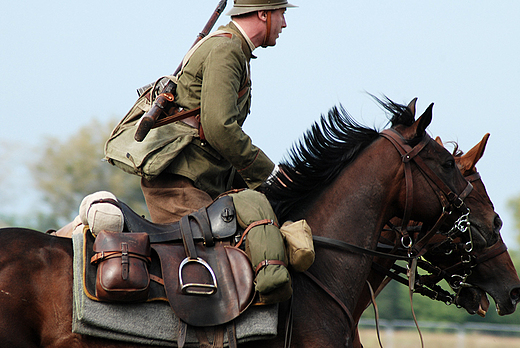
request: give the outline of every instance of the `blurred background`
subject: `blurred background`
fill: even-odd
[[[519,168],[520,148],[516,143],[520,122],[516,102],[520,88],[520,28],[518,24],[520,2],[508,0],[498,2],[450,1],[368,1],[294,0],[299,7],[286,12],[287,25],[274,47],[255,50],[256,60],[252,60],[253,105],[244,129],[275,162],[283,160],[288,150],[319,117],[335,105],[342,105],[360,123],[382,129],[387,126],[387,117],[368,93],[403,104],[418,96],[418,114],[435,102],[433,122],[428,129],[432,136],[440,136],[444,142],[454,141],[466,152],[479,142],[486,133],[491,133],[485,154],[477,166],[497,210],[504,222],[502,235],[516,261],[519,246],[520,192]],[[3,4],[0,14],[0,166],[0,225],[32,227],[41,230],[57,228],[74,218],[84,195],[103,189],[109,190],[144,215],[146,210],[138,184],[139,180],[103,162],[103,145],[115,124],[126,114],[137,98],[136,89],[174,71],[217,5],[217,0],[166,1],[49,1],[24,0]],[[462,310],[420,300],[415,306],[419,319],[468,321],[519,324],[518,314],[499,319],[491,310],[486,319],[468,315]],[[381,314],[388,319],[410,319],[409,303],[388,299],[395,308],[385,310],[385,296],[403,296],[395,284],[381,294]],[[229,18],[223,14],[214,29],[228,22]],[[233,3],[229,0],[226,13]]]

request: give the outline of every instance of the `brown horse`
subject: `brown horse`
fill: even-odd
[[[283,170],[265,192],[272,201],[281,222],[306,218],[315,235],[328,237],[370,250],[375,250],[383,225],[393,217],[403,215],[431,226],[443,216],[445,224],[452,224],[470,209],[469,221],[482,234],[494,233],[493,208],[489,201],[478,197],[467,202],[462,202],[472,188],[456,167],[453,156],[428,136],[425,130],[432,118],[432,105],[416,122],[413,115],[405,106],[389,103],[395,110],[392,129],[381,132],[358,125],[345,113],[337,109],[330,110],[328,118],[322,118],[321,126],[315,125],[306,135],[301,146],[292,151],[292,163],[282,165]],[[70,239],[56,237],[25,229],[7,228],[0,231],[0,342],[7,347],[140,347],[135,345],[83,336],[71,332],[72,300],[72,247]],[[327,247],[316,247],[316,260],[308,275],[295,273],[293,277],[294,294],[292,344],[296,347],[339,347],[352,346],[354,323],[350,314],[355,308],[372,265],[372,256],[355,253],[347,253]],[[276,340],[246,343],[243,347],[284,347],[284,336],[280,335]],[[281,333],[286,315],[283,307],[280,313]],[[400,153],[404,148],[411,150],[404,156]],[[316,284],[324,285],[326,291]]]
[[[298,154],[293,152],[293,163],[283,170],[289,178],[280,175],[281,185],[277,185],[277,194],[268,194],[273,200],[281,202],[276,212],[283,219],[295,220],[304,216],[311,225],[316,236],[326,235],[361,246],[369,247],[370,243],[356,238],[356,230],[369,239],[371,229],[384,221],[367,219],[365,208],[372,206],[375,202],[364,200],[359,194],[353,194],[358,209],[349,206],[352,196],[342,194],[350,189],[356,190],[360,179],[355,175],[364,175],[349,167],[343,168],[341,173],[328,190],[320,191],[316,194],[312,189],[324,182],[330,182],[334,176],[330,173],[317,173],[316,167],[323,164],[323,156],[315,148],[336,134],[324,125],[325,132],[309,134],[306,139],[306,147],[302,146]],[[318,283],[309,282],[308,277],[295,275],[294,318],[294,329],[293,342],[295,347],[338,347],[348,345],[342,337],[352,326],[347,313],[343,308],[351,309],[359,293],[355,293],[352,284],[357,284],[361,287],[366,278],[355,271],[354,267],[367,271],[365,261],[372,259],[359,253],[347,253],[327,248],[317,247],[316,261],[310,272],[320,279]],[[491,203],[487,197],[473,196],[470,220],[472,224],[479,227],[479,232],[485,235],[494,233],[497,215],[493,210]],[[406,129],[402,123],[402,118],[411,110],[391,103],[385,104],[394,115],[394,128],[401,130],[406,134]],[[420,210],[432,208],[414,194],[414,202],[412,214],[428,224],[433,225],[436,220],[420,214]],[[329,146],[337,149],[336,153],[326,157],[324,161],[341,161],[350,149],[333,144]],[[440,169],[440,173],[449,168],[455,168],[454,159],[450,156],[446,162],[429,163],[432,168]],[[427,154],[442,154],[445,150],[432,145]],[[402,198],[406,191],[403,183],[397,196],[401,204],[407,200]],[[279,340],[272,344],[263,343],[257,346],[266,347],[283,346]],[[373,192],[364,186],[363,197],[369,196]],[[406,208],[401,206],[396,215],[401,217]],[[404,179],[402,170],[393,177]],[[510,299],[509,291],[499,295]],[[359,166],[370,166],[366,163],[357,162]],[[414,180],[420,181],[422,176],[418,175]],[[354,227],[349,219],[356,221]],[[302,196],[309,200],[302,202]],[[372,174],[376,170],[368,169]],[[516,276],[514,270],[508,270]],[[517,297],[509,302],[516,302]],[[323,283],[327,289],[323,290]]]
[[[461,243],[460,236],[448,244],[446,233],[440,233],[430,241],[429,252],[424,255],[427,259],[445,272],[442,276],[436,278],[435,284],[442,279],[446,279],[458,293],[448,301],[455,303],[459,306],[466,309],[468,313],[485,316],[489,306],[489,302],[486,295],[487,291],[495,300],[498,313],[502,315],[511,314],[515,308],[515,304],[518,299],[518,287],[520,283],[510,257],[506,250],[499,236],[499,231],[502,224],[498,214],[495,219],[495,232],[490,235],[481,235],[485,240],[476,241],[473,246],[474,250],[468,252],[465,244]],[[461,173],[474,185],[474,190],[468,197],[479,194],[482,198],[488,196],[480,176],[476,169],[476,163],[482,158],[489,136],[488,132],[481,141],[465,154],[460,153],[457,146],[454,151],[454,155]],[[380,258],[375,258],[373,263],[380,266],[371,272],[368,279],[372,288],[377,289],[376,294],[380,292],[390,279],[396,278],[405,284],[405,279],[394,276],[390,273],[382,272],[380,267],[389,270],[395,260]],[[356,323],[365,309],[371,303],[372,297],[369,289],[366,285],[354,313]],[[387,229],[380,235],[386,243],[399,243],[395,232]],[[511,294],[510,299],[500,296],[504,290],[496,289],[499,284],[510,290]],[[459,288],[458,284],[464,275],[464,271],[471,271],[470,275],[464,278],[464,287]],[[464,263],[468,266],[456,269],[453,265],[463,265],[461,260],[472,261]],[[354,347],[363,347],[357,334]],[[430,294],[436,296],[438,301],[442,301],[440,294],[436,292]],[[442,145],[442,141],[437,137],[437,142]],[[486,278],[486,282],[481,281]],[[387,275],[391,276],[385,279]]]

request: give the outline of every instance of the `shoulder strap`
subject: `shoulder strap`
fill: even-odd
[[[205,138],[200,122],[197,118],[200,112],[200,106],[190,110],[184,110],[166,117],[155,123],[154,128],[174,122],[194,118],[191,125],[199,130],[199,135],[203,141]],[[183,60],[181,69],[177,75],[173,76],[165,76],[176,83],[183,71],[189,60],[198,48],[207,40],[212,37],[227,37],[231,39],[233,33],[223,30],[217,30],[201,40],[188,51]],[[238,98],[241,98],[248,90],[248,82],[250,77],[249,65],[246,60],[247,77],[238,94]]]
[[[181,70],[179,72],[175,77],[177,79],[182,73],[186,65],[191,57],[198,48],[206,41],[210,38],[215,36],[219,37],[226,36],[230,38],[232,34],[226,31],[222,30],[217,30],[202,39],[189,50],[186,54],[183,59]]]

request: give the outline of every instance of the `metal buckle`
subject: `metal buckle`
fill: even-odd
[[[410,249],[413,245],[413,241],[411,237],[408,235],[404,236],[402,236],[401,241],[402,246],[406,249]],[[407,238],[407,244],[405,241]]]
[[[179,279],[181,290],[183,294],[194,295],[205,295],[207,296],[216,293],[217,289],[217,284],[216,277],[212,268],[207,262],[200,258],[190,258],[186,257],[181,263],[179,267]],[[205,267],[211,275],[213,284],[199,283],[189,283],[185,284],[182,275],[182,271],[185,266],[190,263],[197,263]],[[197,290],[192,288],[197,288]]]

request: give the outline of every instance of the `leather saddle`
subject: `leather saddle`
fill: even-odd
[[[194,326],[214,326],[226,323],[236,318],[252,303],[254,295],[254,275],[250,261],[243,250],[233,247],[237,233],[237,221],[232,198],[224,195],[210,205],[183,217],[179,222],[168,224],[155,224],[140,216],[124,203],[110,199],[101,200],[118,206],[123,213],[125,222],[123,233],[146,232],[149,236],[152,251],[150,270],[152,280],[148,297],[148,301],[167,299],[176,315],[183,321]],[[85,264],[86,270],[85,290],[90,297],[95,299],[95,282],[92,278],[96,273],[95,266],[90,263],[91,255],[87,255]],[[86,250],[92,250],[93,236],[86,239]]]

